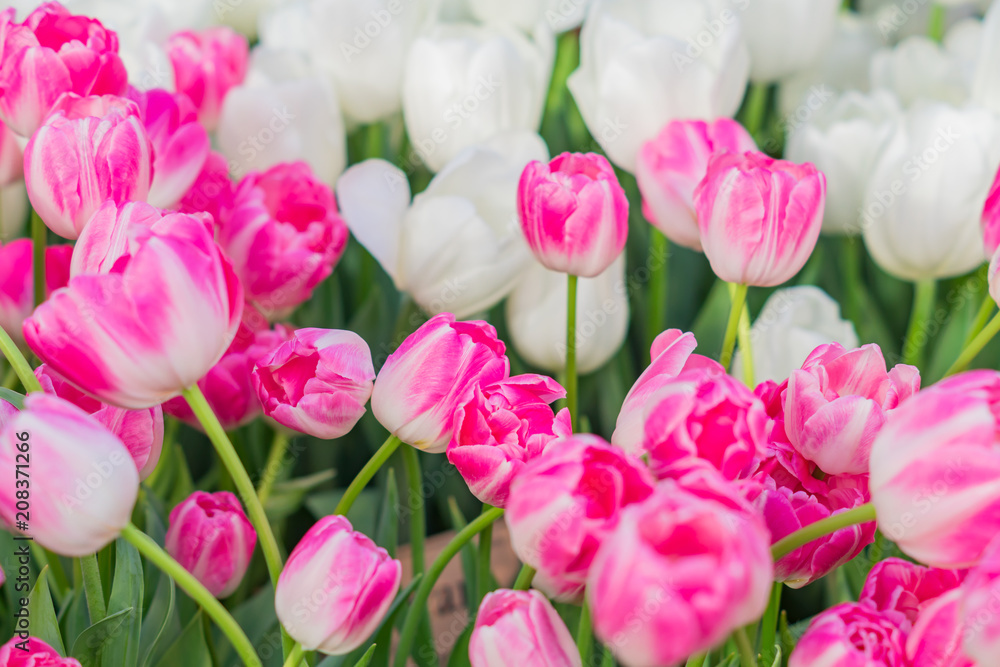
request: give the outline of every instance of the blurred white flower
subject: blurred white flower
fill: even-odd
[[[759,82],[771,82],[812,67],[820,58],[832,42],[836,26],[836,21],[842,2],[838,0],[813,0],[806,2],[799,0],[731,0],[741,19],[750,55],[750,79]]]
[[[963,39],[946,39],[943,45],[923,36],[912,36],[890,49],[883,49],[873,55],[871,63],[871,88],[883,88],[895,94],[906,108],[920,100],[935,100],[954,105],[961,105],[968,101],[975,64],[967,59],[967,50],[962,47]],[[959,28],[960,34],[965,29]]]
[[[532,31],[540,21],[544,21],[553,32],[564,32],[579,27],[585,16],[591,0],[468,0],[469,9],[477,20],[487,23],[510,25],[528,32]]]
[[[1000,69],[1000,3],[994,3],[982,22],[982,32],[979,42],[979,49],[972,84],[971,98],[974,103],[981,105],[996,113],[1000,113],[1000,78],[997,74]]]

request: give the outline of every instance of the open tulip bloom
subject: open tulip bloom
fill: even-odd
[[[1000,659],[1000,196],[1000,0],[555,0],[51,1],[0,10],[0,593],[0,667],[436,667],[998,667]]]

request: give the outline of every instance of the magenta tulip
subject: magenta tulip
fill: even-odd
[[[64,658],[53,648],[43,641],[34,637],[30,637],[26,640],[16,636],[0,647],[0,665],[7,667],[81,667],[81,663],[73,658]],[[26,651],[18,647],[23,641],[28,645]]]
[[[201,170],[192,185],[181,199],[177,207],[179,211],[190,214],[204,212],[210,214],[217,224],[222,220],[223,212],[227,212],[232,207],[234,186],[229,177],[229,165],[224,156],[211,150]]]
[[[522,173],[518,188],[518,211],[522,229],[530,247],[540,263],[551,270],[584,277],[594,277],[604,272],[621,253],[624,248],[628,231],[628,200],[611,166],[604,157],[594,153],[563,153],[546,164],[536,161],[530,162]]]
[[[200,121],[209,130],[215,129],[225,96],[231,88],[241,83],[246,75],[249,55],[249,46],[246,38],[227,27],[214,27],[198,32],[188,30],[175,33],[167,40],[166,51],[172,65],[177,92],[186,94],[197,108]]]
[[[959,587],[965,577],[966,571],[927,567],[898,558],[889,558],[873,565],[859,597],[859,601],[869,601],[879,609],[890,609],[902,613],[911,623],[916,621],[931,601]]]
[[[814,667],[821,665],[852,667],[912,667],[905,655],[905,646],[911,627],[910,623],[901,613],[890,610],[879,610],[869,603],[843,603],[820,613],[813,620],[789,657],[788,667]]]
[[[469,643],[469,657],[472,667],[507,667],[514,665],[521,667],[581,667],[581,657],[571,634],[558,614],[546,598],[537,591],[498,590],[488,593],[482,600]]]
[[[0,325],[18,345],[23,345],[22,329],[23,321],[30,316],[34,309],[33,266],[33,245],[31,239],[19,239],[6,244],[0,243]],[[69,270],[73,247],[69,245],[60,245],[46,247],[46,287],[49,294],[67,284],[69,279]]]

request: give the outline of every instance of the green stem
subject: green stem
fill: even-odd
[[[685,662],[685,667],[703,667],[708,656],[707,652],[701,653],[690,656],[686,663]]]
[[[42,390],[41,386],[34,374],[33,370],[25,357],[18,348],[6,331],[0,326],[0,352],[8,361],[27,392],[40,391]]]
[[[963,346],[968,346],[983,330],[990,321],[996,303],[988,293],[984,299],[976,316],[972,323],[964,341]]]
[[[501,517],[505,511],[500,508],[491,508],[472,521],[449,542],[434,561],[420,582],[411,605],[407,612],[401,632],[394,663],[395,667],[404,667],[411,652],[418,628],[432,588],[450,561],[472,538]]]
[[[577,647],[581,658],[581,663],[585,665],[589,663],[593,645],[593,630],[590,610],[585,601],[582,606],[576,638]]]
[[[651,226],[650,231],[651,239],[649,256],[650,266],[650,275],[647,310],[647,347],[651,346],[657,335],[662,332],[665,327],[665,316],[666,312],[668,271],[667,258],[669,245],[666,236],[656,228]]]
[[[870,522],[876,519],[875,507],[870,503],[865,504],[842,513],[836,514],[808,525],[774,543],[771,548],[772,556],[775,561],[810,542],[849,526]]]
[[[743,308],[739,321],[738,330],[738,344],[741,351],[741,357],[744,382],[752,391],[755,387],[754,366],[750,338],[750,317],[748,308]]]
[[[524,564],[519,572],[519,573],[513,586],[513,590],[527,590],[531,587],[536,571],[531,565]]]
[[[29,542],[31,553],[38,562],[40,570],[48,566],[48,571],[51,575],[54,586],[53,591],[56,595],[57,602],[61,602],[67,592],[73,588],[70,583],[60,560],[56,554],[50,552],[34,541]]]
[[[928,24],[928,37],[935,41],[940,43],[943,39],[945,31],[946,9],[944,6],[935,2],[931,6]]]
[[[101,576],[96,554],[93,554],[79,558],[90,619],[92,625],[97,623],[104,619],[107,615]]]
[[[288,448],[290,440],[286,432],[279,428],[274,435],[268,458],[265,464],[258,488],[257,494],[261,504],[265,504],[271,493],[274,485],[283,468],[283,460]]]
[[[740,653],[741,663],[742,667],[757,667],[757,664],[753,649],[747,635],[745,627],[739,627],[733,633],[733,637]]]
[[[752,82],[747,97],[744,119],[744,124],[748,132],[760,143],[759,136],[763,123],[767,108],[769,84],[765,83]]]
[[[748,285],[730,285],[731,310],[727,324],[719,360],[721,365],[728,370],[731,362],[735,345],[740,318],[746,301]]]
[[[371,158],[382,158],[384,154],[384,128],[381,122],[375,122],[368,125],[366,129],[366,157]]]
[[[769,652],[773,649],[775,642],[782,590],[784,585],[782,582],[774,582],[771,597],[767,608],[761,622],[760,648],[762,653]]]
[[[493,527],[491,523],[481,532],[479,540],[477,575],[477,597],[475,607],[477,610],[482,600],[490,589],[492,584],[491,565],[492,539]],[[488,511],[491,506],[484,505],[483,512]]]
[[[413,572],[413,577],[425,570],[425,557],[424,544],[426,533],[426,520],[424,504],[421,499],[420,507],[413,509],[410,519],[410,538]],[[404,468],[411,497],[416,493],[420,494],[421,482],[421,470],[417,450],[412,447],[406,447],[403,451]]]
[[[31,218],[31,229],[33,248],[33,273],[34,303],[36,307],[44,302],[46,298],[46,277],[45,266],[47,235],[47,228],[37,212],[33,210]]]
[[[368,483],[402,443],[397,437],[390,435],[389,437],[370,459],[350,484],[333,512],[339,515],[345,515],[350,509],[357,498]]]
[[[566,335],[566,377],[567,407],[569,408],[573,431],[577,431],[578,417],[577,376],[576,359],[576,321],[578,276],[568,275],[567,308]]]
[[[934,308],[936,293],[936,282],[933,278],[916,282],[912,308],[911,316],[903,347],[903,363],[919,366],[923,351],[928,341],[927,328],[927,322]]]
[[[971,341],[963,348],[959,356],[956,360],[945,373],[945,377],[955,374],[965,369],[991,340],[1000,332],[1000,313],[997,313],[983,330]]]
[[[190,573],[153,540],[132,524],[127,524],[121,533],[122,537],[134,545],[141,554],[177,583],[190,597],[202,607],[231,642],[238,655],[248,667],[261,667],[261,662],[253,645],[235,620],[220,602]]]
[[[287,660],[284,663],[284,667],[297,667],[302,660],[304,651],[302,644],[296,643],[295,644],[288,656]]]

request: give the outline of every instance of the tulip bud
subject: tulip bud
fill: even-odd
[[[816,62],[829,46],[832,39],[841,3],[836,0],[818,0],[807,5],[793,0],[756,0],[738,5],[750,55],[750,77],[753,81],[766,83],[781,79],[809,67]]]
[[[594,153],[564,153],[551,160],[547,165],[537,161],[529,163],[522,174],[518,188],[518,213],[522,230],[536,259],[548,269],[577,276],[594,277],[606,270],[624,249],[628,231],[628,200],[611,166],[604,157]]]
[[[921,612],[914,624],[906,644],[906,655],[910,665],[933,665],[937,667],[979,667],[982,663],[977,663],[968,656],[963,649],[963,637],[965,633],[961,611],[964,601],[963,590],[954,590],[931,601]]]
[[[655,138],[643,144],[639,152],[635,174],[643,202],[643,215],[669,239],[677,244],[696,250],[702,249],[694,203],[694,192],[699,182],[705,177],[710,157],[716,153],[726,151],[741,153],[758,150],[754,140],[740,124],[732,120],[723,118],[712,122],[683,120],[670,121]]]
[[[275,593],[275,605],[278,619],[292,637],[308,651],[314,650],[333,655],[343,655],[363,644],[383,620],[399,589],[402,571],[400,562],[389,557],[385,549],[378,547],[366,536],[354,530],[344,516],[328,516],[317,522],[306,534],[292,552],[279,578]]]
[[[401,346],[387,358],[377,376],[371,400],[373,414],[384,427],[404,442],[424,451],[443,452],[453,437],[456,411],[472,397],[476,386],[490,385],[509,376],[509,362],[505,355],[505,345],[498,340],[495,328],[483,321],[458,322],[452,315],[445,313],[432,318],[404,340]]]
[[[643,500],[653,492],[654,480],[641,461],[612,446],[594,435],[576,435],[553,443],[538,457],[524,468],[511,484],[505,517],[511,536],[511,545],[521,561],[537,569],[534,585],[559,601],[578,601],[582,599],[585,582],[597,549],[613,531],[625,506]]]
[[[636,667],[653,667],[678,664],[691,655],[711,649],[735,629],[757,620],[766,608],[773,579],[767,531],[759,517],[717,473],[708,469],[689,474],[684,479],[663,481],[647,499],[623,509],[619,526],[604,539],[593,561],[587,581],[587,601],[592,611],[595,635],[608,645],[621,663]]]
[[[127,82],[126,69],[118,55],[118,39],[115,33],[106,29],[98,20],[72,14],[58,2],[46,2],[30,13],[21,24],[14,23],[15,7],[7,7],[0,16],[0,52],[2,59],[0,71],[0,119],[20,136],[29,137],[39,128],[62,93],[69,92],[79,95],[120,95],[125,93]]]
[[[81,667],[81,663],[73,658],[62,658],[56,650],[40,639],[33,637],[23,640],[18,636],[14,636],[6,643],[0,647],[0,665],[7,667]],[[26,641],[27,645],[27,652],[18,646]]]
[[[144,129],[137,106],[130,100],[113,96],[85,98],[69,95],[61,99],[45,122],[32,136],[25,150],[24,170],[29,199],[39,216],[54,233],[69,239],[76,239],[87,221],[103,202],[110,199],[117,204],[133,201],[143,201],[148,197],[152,176],[152,145]]]
[[[257,540],[257,535],[235,494],[223,491],[212,493],[196,491],[171,510],[164,545],[168,553],[193,575],[217,598],[225,598],[234,593],[247,571]]]
[[[788,667],[813,667],[824,664],[843,665],[878,665],[888,667],[908,667],[911,663],[907,661],[905,654],[906,641],[912,625],[901,613],[889,610],[876,610],[872,604],[850,602],[837,605],[822,612],[813,619],[789,657]]]
[[[711,157],[705,179],[696,187],[695,200],[703,249],[716,275],[727,282],[759,286],[774,286],[789,280],[804,266],[818,239],[823,216],[825,196],[825,177],[810,164],[800,165],[770,158],[762,153],[747,152],[743,154],[723,153]]]
[[[498,590],[487,594],[480,605],[469,644],[469,657],[472,667],[507,667],[514,664],[523,667],[581,667],[581,658],[574,641],[565,624],[547,599],[537,591]]]
[[[200,32],[186,30],[174,34],[167,40],[166,49],[173,70],[177,92],[187,94],[197,109],[200,122],[209,130],[215,129],[223,102],[229,90],[243,81],[246,76],[249,46],[246,38],[227,27],[213,27]]]
[[[29,239],[19,239],[5,244],[0,241],[0,325],[9,334],[16,344],[23,345],[22,327],[24,320],[30,316],[34,308],[33,267],[33,242]],[[45,267],[47,295],[65,286],[69,279],[69,268],[73,249],[71,245],[47,246]]]
[[[361,337],[350,331],[305,328],[297,330],[290,339],[262,356],[257,363],[252,375],[254,386],[265,414],[286,427],[323,439],[335,439],[347,434],[363,415],[372,392],[375,375],[369,347]]]
[[[15,462],[19,452],[28,452],[31,468],[30,517],[26,528],[19,528],[44,547],[60,555],[78,557],[95,553],[112,541],[129,522],[138,491],[139,477],[132,458],[120,439],[94,418],[65,400],[43,393],[32,393],[25,398],[24,409],[9,419],[0,434],[0,469],[9,471],[7,483],[0,486],[0,516],[7,526],[16,527],[23,521],[25,501],[14,481]]]

